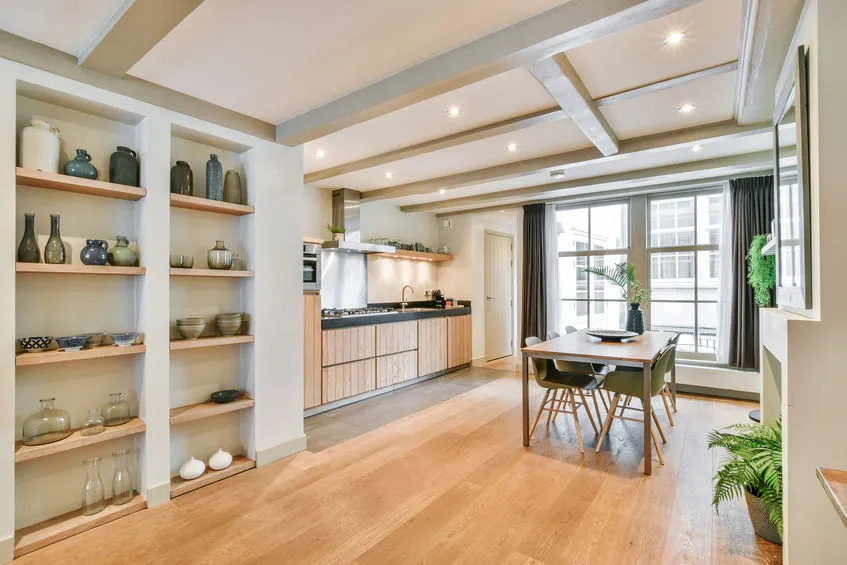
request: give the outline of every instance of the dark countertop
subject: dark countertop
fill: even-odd
[[[443,308],[421,307],[415,307],[411,306],[405,309],[390,313],[372,314],[342,318],[322,318],[321,323],[322,330],[362,326],[395,322],[441,317],[467,315],[471,314],[471,308],[469,304],[465,306],[455,306]]]

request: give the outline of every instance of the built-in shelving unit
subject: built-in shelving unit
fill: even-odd
[[[237,335],[235,336],[203,337],[192,340],[172,340],[170,343],[170,350],[176,350],[195,349],[199,348],[214,347],[251,343],[255,341],[254,335]]]
[[[16,181],[19,185],[70,192],[88,195],[135,201],[145,197],[147,193],[144,188],[130,186],[69,176],[55,173],[32,170],[16,167]]]
[[[16,355],[15,364],[19,367],[41,365],[45,364],[69,362],[139,354],[146,352],[146,347],[143,343],[124,347],[119,347],[114,345],[108,346],[104,346],[72,352],[56,350],[51,350],[42,352],[20,353]]]
[[[374,256],[406,260],[424,261],[433,262],[444,262],[453,260],[453,255],[421,252],[397,249],[394,253],[379,253]]]
[[[16,273],[51,274],[95,275],[105,275],[110,276],[123,275],[136,276],[146,274],[146,267],[132,267],[114,266],[102,265],[104,266],[77,264],[58,264],[36,263],[20,263],[19,261],[16,265]]]
[[[20,442],[16,442],[15,453],[15,462],[20,463],[96,444],[142,433],[146,431],[146,424],[140,418],[133,418],[128,422],[118,426],[108,427],[102,432],[96,435],[88,436],[82,436],[79,430],[75,430],[70,436],[62,440],[48,444],[35,446],[27,446]]]
[[[200,211],[239,216],[251,214],[255,212],[255,207],[241,204],[236,204],[208,199],[199,197],[176,194],[170,194],[171,207]]]
[[[847,527],[847,471],[833,469],[817,468],[816,473],[819,480],[824,488],[840,519]]]
[[[217,403],[210,401],[189,405],[171,409],[170,414],[170,425],[176,425],[203,419],[223,414],[246,409],[251,408],[255,405],[255,401],[251,398],[247,397],[241,397],[229,403]]]
[[[51,544],[128,515],[146,508],[148,503],[141,495],[137,494],[127,503],[117,506],[111,504],[111,499],[106,501],[106,508],[97,514],[86,516],[82,514],[81,510],[76,510],[16,531],[14,556],[17,558]]]
[[[179,496],[251,469],[256,468],[256,462],[244,456],[234,456],[232,464],[224,470],[216,471],[207,468],[203,475],[195,479],[187,481],[178,476],[171,479],[171,498]]]
[[[203,269],[170,268],[170,276],[200,277],[215,278],[252,278],[256,275],[254,271],[242,270],[225,270]]]

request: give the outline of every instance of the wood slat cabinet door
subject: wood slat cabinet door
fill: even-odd
[[[447,317],[418,320],[418,375],[423,376],[447,370]]]
[[[447,318],[448,324],[447,332],[448,336],[448,345],[447,350],[448,364],[448,368],[452,368],[464,364],[470,363],[472,359],[472,326],[471,315],[463,315],[459,316],[452,316]]]
[[[376,325],[376,355],[379,356],[409,351],[417,349],[417,324],[415,320],[408,321],[382,324]]]
[[[375,357],[375,325],[328,330],[322,332],[322,365],[323,367]]]
[[[322,371],[322,395],[323,403],[328,403],[376,389],[375,366],[375,360],[372,358],[359,361],[326,367]]]
[[[417,351],[414,350],[405,352],[378,357],[376,359],[376,383],[377,388],[388,386],[416,378],[418,376],[417,357]]]
[[[303,298],[304,322],[304,408],[307,409],[322,404],[321,365],[321,344],[322,334],[321,330],[320,297],[319,293],[304,293]]]

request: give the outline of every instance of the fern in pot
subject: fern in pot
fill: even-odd
[[[605,278],[621,288],[622,295],[631,308],[627,311],[626,330],[640,334],[644,334],[645,328],[643,312],[640,308],[642,304],[647,304],[651,296],[651,291],[643,287],[636,277],[636,264],[623,262],[607,268],[589,267],[584,269],[584,272]]]
[[[729,455],[718,470],[715,479],[713,504],[718,512],[720,504],[744,495],[753,526],[757,535],[776,544],[782,544],[783,527],[782,466],[782,441],[781,420],[774,427],[758,424],[736,424],[720,430],[712,430],[708,436],[709,448],[724,448]]]

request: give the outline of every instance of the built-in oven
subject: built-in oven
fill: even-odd
[[[303,289],[311,291],[320,291],[321,281],[321,254],[322,246],[318,244],[303,243]]]

